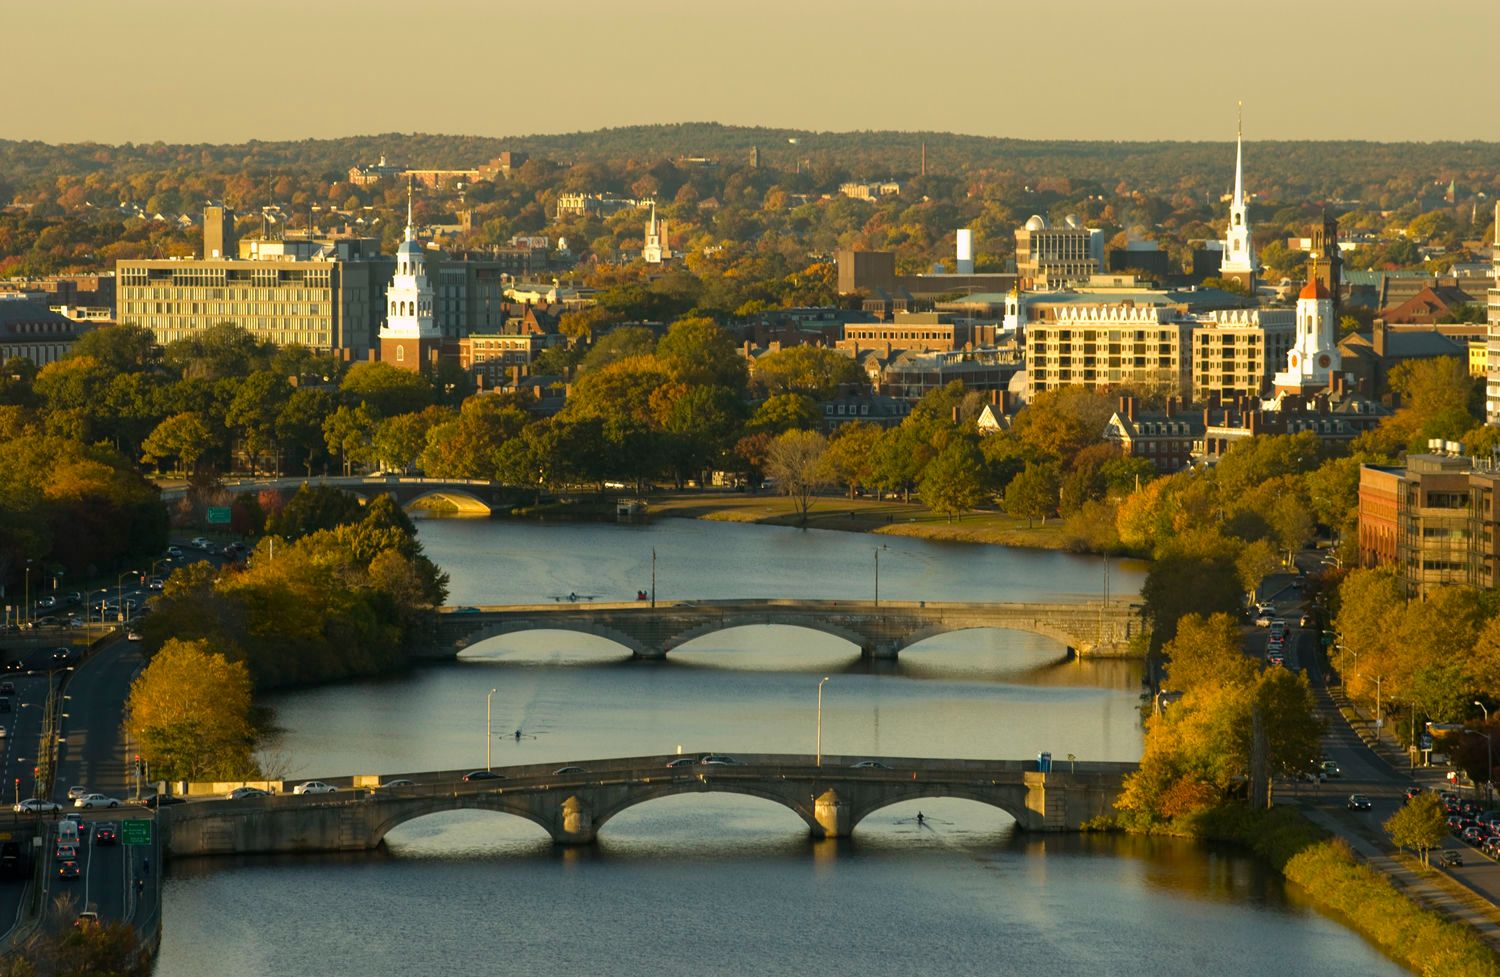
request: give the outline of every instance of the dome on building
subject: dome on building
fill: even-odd
[[[1331,299],[1331,295],[1325,286],[1318,280],[1315,279],[1308,282],[1302,289],[1298,296],[1299,301],[1304,299],[1317,300]]]
[[[1046,229],[1048,225],[1045,219],[1039,215],[1032,215],[1027,221],[1024,228],[1029,231],[1038,231]]]

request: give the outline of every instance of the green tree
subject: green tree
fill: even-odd
[[[165,418],[142,443],[143,461],[159,465],[169,459],[175,459],[188,474],[196,472],[198,461],[217,446],[217,440],[202,417],[192,412],[184,412]]]
[[[849,498],[853,499],[858,491],[873,485],[875,476],[875,462],[874,455],[882,435],[881,428],[872,424],[857,421],[839,426],[831,437],[827,454],[830,478],[847,486]]]
[[[323,430],[326,445],[330,454],[337,455],[341,460],[345,476],[351,474],[354,466],[368,464],[372,459],[372,447],[377,421],[363,403],[356,407],[341,406],[324,421]]]
[[[353,405],[362,404],[376,417],[386,417],[420,410],[434,402],[434,391],[431,382],[420,373],[398,368],[386,362],[358,363],[350,368],[341,381],[340,390],[346,403]]]
[[[786,431],[810,429],[818,423],[819,417],[816,404],[809,396],[797,393],[782,393],[770,397],[758,406],[747,426],[749,433],[763,433],[778,435]]]
[[[704,317],[690,317],[675,321],[657,345],[655,352],[676,381],[690,385],[719,386],[738,393],[745,389],[747,374],[746,363],[731,337],[712,320]]]
[[[150,329],[143,326],[125,324],[89,330],[78,338],[69,355],[91,358],[117,373],[136,372],[150,368],[156,357],[156,345],[154,335]]]
[[[838,350],[804,344],[765,354],[755,361],[754,381],[770,395],[793,393],[804,394],[818,400],[832,398],[844,387],[868,389],[868,381],[858,363],[850,356]]]
[[[1059,503],[1060,477],[1055,465],[1027,463],[1021,472],[1011,479],[1005,493],[1005,507],[1008,513],[1027,517],[1029,528],[1035,519],[1041,519],[1044,525],[1047,518],[1057,512]]]
[[[1448,831],[1445,812],[1440,800],[1434,792],[1425,791],[1405,803],[1399,810],[1383,823],[1394,844],[1402,848],[1409,848],[1417,852],[1424,865],[1429,864],[1429,854],[1431,850],[1440,846]]]
[[[599,370],[621,360],[651,355],[655,352],[656,338],[650,328],[643,326],[621,326],[613,329],[598,338],[579,365],[581,373]]]
[[[984,497],[985,473],[982,455],[972,439],[955,436],[929,463],[923,473],[919,489],[922,500],[932,510],[947,517],[951,521],[953,517],[973,509]]]

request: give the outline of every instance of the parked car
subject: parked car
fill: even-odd
[[[1348,796],[1347,807],[1349,810],[1360,811],[1372,810],[1372,804],[1367,795],[1356,793]]]
[[[337,792],[337,788],[320,781],[310,781],[305,783],[298,785],[293,788],[293,793],[297,795],[328,794]]]

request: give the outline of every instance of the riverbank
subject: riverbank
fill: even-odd
[[[824,498],[817,500],[807,515],[807,528],[910,537],[936,541],[963,542],[1061,551],[1069,548],[1060,518],[1029,525],[1027,521],[995,510],[974,511],[951,520],[919,504],[891,500]],[[647,513],[649,518],[681,518],[798,527],[802,520],[789,497],[777,495],[685,492],[650,496]],[[593,500],[519,508],[513,515],[524,518],[594,520],[614,520],[614,500],[601,501]]]

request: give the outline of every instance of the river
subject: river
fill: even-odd
[[[207,859],[174,863],[165,891],[160,977],[218,972],[253,975],[605,973],[624,977],[800,973],[923,974],[1404,974],[1351,932],[1300,903],[1275,874],[1237,853],[1174,840],[1022,835],[1003,812],[962,800],[897,805],[872,814],[846,841],[811,843],[799,817],[767,801],[732,795],[695,795],[648,802],[610,820],[592,849],[556,849],[536,825],[503,815],[464,811],[418,819],[392,831],[382,852],[338,857]],[[700,637],[660,662],[634,662],[605,640],[563,632],[514,635],[476,645],[460,661],[390,678],[278,694],[269,700],[285,733],[268,758],[294,778],[483,765],[486,695],[492,689],[496,765],[685,751],[810,752],[814,741],[816,684],[824,675],[824,751],[837,754],[1023,758],[1048,749],[1056,758],[1135,760],[1141,748],[1138,663],[1071,660],[1048,638],[983,630],[935,637],[906,650],[898,663],[864,664],[853,647],[827,634],[763,626]],[[429,554],[452,575],[452,603],[483,604],[579,598],[628,599],[651,586],[653,547],[659,598],[871,597],[878,549],[881,598],[941,600],[1085,599],[1139,591],[1143,567],[1063,554],[679,519],[647,527],[434,520],[420,527]]]

